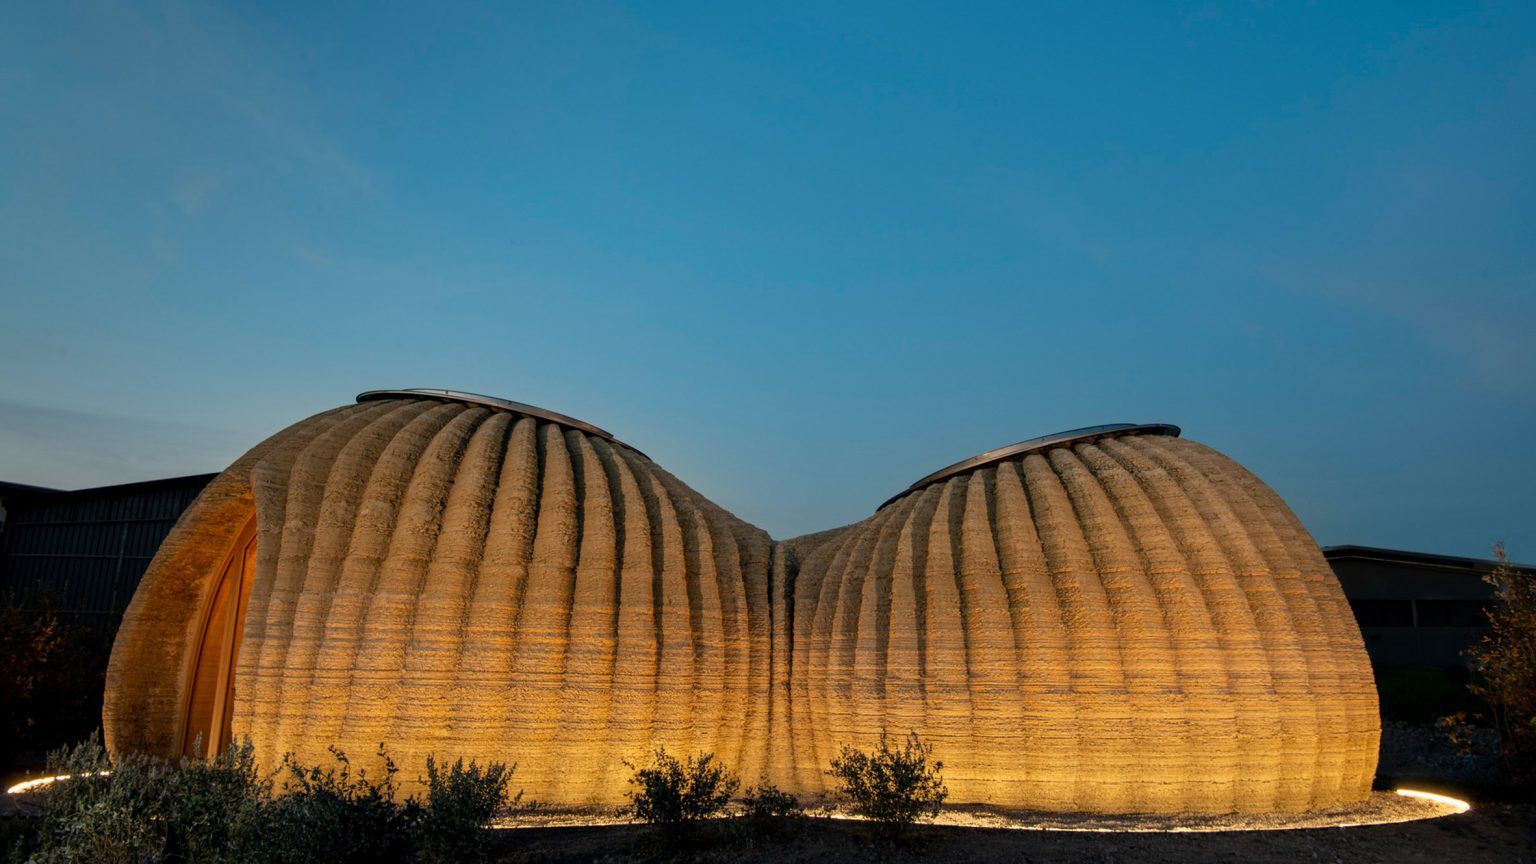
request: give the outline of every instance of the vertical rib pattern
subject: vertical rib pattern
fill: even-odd
[[[368,402],[318,418],[310,435],[285,434],[284,456],[247,469],[259,531],[259,560],[237,672],[235,733],[251,736],[267,766],[289,752],[306,761],[323,761],[331,744],[367,761],[381,741],[401,766],[419,765],[427,754],[518,761],[520,785],[542,801],[619,803],[626,790],[621,762],[655,747],[716,750],[733,765],[766,770],[770,659],[769,538],[717,507],[631,449],[559,425],[481,407],[427,400]]]
[[[143,582],[115,646],[106,720],[113,747],[170,750],[180,739],[180,706],[167,682],[183,681],[207,578],[245,519],[256,518],[259,555],[235,677],[234,731],[252,737],[266,766],[288,753],[319,762],[332,744],[365,761],[381,741],[404,767],[433,754],[519,763],[518,783],[535,799],[564,804],[619,803],[625,791],[623,761],[655,747],[716,753],[750,783],[761,777],[801,794],[828,791],[824,770],[840,748],[916,731],[935,747],[954,800],[1059,811],[1185,813],[1300,811],[1357,801],[1369,793],[1379,732],[1371,671],[1347,604],[1314,542],[1272,489],[1224,456],[1185,439],[1135,434],[1066,443],[960,473],[900,498],[861,523],[780,543],[727,513],[634,450],[596,435],[493,407],[404,398],[338,409],[285,430],[237,462],[190,511]]]
[[[919,733],[944,761],[952,798],[1052,810],[1122,813],[1284,812],[1323,808],[1364,799],[1373,777],[1378,730],[1373,681],[1354,620],[1317,547],[1275,493],[1227,458],[1198,444],[1168,436],[1133,436],[1074,442],[960,474],[899,499],[866,521],[795,545],[799,554],[789,688],[794,778],[807,792],[823,788],[813,773],[842,742],[865,746],[881,734]]]

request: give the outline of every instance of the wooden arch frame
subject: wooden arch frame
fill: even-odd
[[[245,620],[245,614],[256,570],[257,522],[253,511],[229,546],[214,574],[197,619],[199,625],[184,668],[177,740],[181,754],[190,756],[219,754],[230,742],[234,699],[235,671]]]

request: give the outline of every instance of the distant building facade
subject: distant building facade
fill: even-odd
[[[1374,667],[1425,667],[1450,669],[1467,667],[1464,651],[1487,632],[1486,608],[1492,598],[1492,587],[1482,578],[1496,567],[1497,561],[1350,545],[1325,547],[1323,551],[1338,578],[1360,627]]]
[[[86,626],[110,640],[131,597],[158,548],[175,523],[215,474],[203,474],[69,491],[0,481],[0,590],[24,606],[50,606],[68,623]]]

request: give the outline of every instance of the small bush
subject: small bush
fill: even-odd
[[[682,761],[666,753],[665,749],[658,747],[648,765],[638,766],[626,760],[623,764],[633,771],[630,782],[636,789],[630,793],[634,816],[642,821],[671,828],[682,828],[723,811],[739,786],[739,781],[708,752]]]
[[[942,762],[932,760],[931,748],[913,732],[898,747],[892,748],[883,734],[875,751],[869,754],[844,744],[827,773],[838,781],[840,794],[849,801],[854,812],[875,821],[888,830],[900,830],[922,817],[936,817],[948,793],[941,776]]]
[[[744,817],[757,820],[799,817],[803,815],[804,809],[799,800],[792,794],[779,789],[772,784],[765,781],[747,791],[742,800]]]
[[[232,850],[235,833],[248,812],[266,798],[271,785],[256,773],[250,742],[232,745],[212,760],[191,759],[169,760],[140,756],[125,757],[112,764],[97,734],[75,747],[58,750],[49,758],[50,773],[74,775],[72,779],[51,784],[39,793],[42,809],[33,862],[72,861],[131,862],[176,860],[215,862],[240,860]]]
[[[259,774],[255,765],[254,749],[249,739],[232,744],[211,760],[182,758],[169,774],[167,822],[170,827],[169,859],[204,862],[235,861],[234,846],[239,826],[253,809],[261,806],[270,798],[271,781]]]
[[[303,864],[310,862],[466,862],[484,860],[488,851],[487,827],[492,819],[519,807],[522,792],[507,796],[514,769],[500,763],[439,766],[434,758],[427,761],[426,798],[397,802],[396,767],[381,747],[382,772],[376,776],[355,768],[342,751],[331,749],[336,763],[328,767],[303,766],[287,757],[273,776],[259,776],[250,742],[233,745],[216,758],[171,760],[129,755],[110,761],[97,734],[78,746],[57,751],[48,762],[52,773],[74,775],[35,794],[41,811],[16,853],[41,864],[81,861],[129,864],[164,862]],[[274,777],[281,777],[283,788],[274,794]]]
[[[353,770],[350,759],[339,748],[329,748],[337,764],[331,767],[303,766],[286,757],[281,772],[285,787],[282,793],[249,812],[238,830],[237,850],[242,860],[289,864],[305,862],[389,862],[410,860],[413,826],[419,815],[419,805],[412,799],[399,806],[394,801],[398,769],[381,747],[378,755],[383,765],[381,776],[370,777],[365,769]]]
[[[96,733],[88,741],[50,754],[47,764],[49,774],[69,774],[73,779],[48,784],[37,794],[42,806],[36,852],[29,860],[36,862],[94,861],[111,864],[160,859],[168,846],[165,821],[167,774],[159,762],[148,760],[125,760],[113,767]]]
[[[466,768],[462,758],[446,768],[440,768],[430,755],[426,763],[427,796],[421,817],[415,829],[419,859],[428,862],[485,861],[489,854],[489,825],[496,818],[521,808],[522,790],[509,796],[509,785],[516,767],[492,762],[483,769],[472,760]]]

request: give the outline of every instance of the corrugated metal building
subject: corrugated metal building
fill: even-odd
[[[203,474],[71,491],[0,482],[0,589],[25,606],[51,605],[65,622],[86,626],[110,640],[148,564],[174,523],[216,474]]]
[[[1468,664],[1462,652],[1487,632],[1486,608],[1492,597],[1492,587],[1482,578],[1496,567],[1497,561],[1351,545],[1326,547],[1324,553],[1344,589],[1363,634],[1368,653],[1375,667],[1399,667],[1462,668]]]

